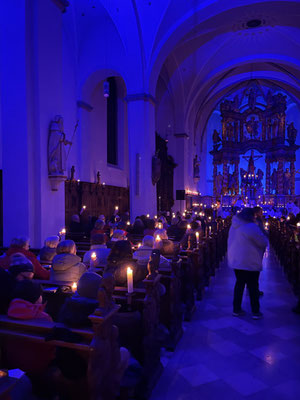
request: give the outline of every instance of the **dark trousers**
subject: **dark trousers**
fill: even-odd
[[[236,282],[234,290],[234,294],[233,307],[234,312],[239,312],[241,309],[242,299],[245,286],[247,284],[249,292],[251,307],[253,313],[257,313],[260,311],[259,296],[259,288],[258,283],[260,271],[253,271],[234,269],[236,277]]]

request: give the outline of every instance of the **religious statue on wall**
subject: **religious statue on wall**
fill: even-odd
[[[290,194],[291,188],[291,174],[288,167],[284,173],[283,178],[283,190],[285,195],[286,195]]]
[[[220,145],[221,139],[219,132],[215,129],[214,128],[213,135],[213,150],[217,151]]]
[[[288,139],[287,140],[290,146],[294,145],[296,141],[297,135],[297,130],[294,126],[294,124],[292,121],[287,127],[287,135]]]
[[[258,121],[256,121],[254,116],[252,116],[245,124],[247,132],[250,136],[251,139],[255,139],[258,135]]]
[[[234,128],[232,123],[230,122],[228,122],[226,128],[226,136],[228,141],[233,141],[234,139]]]
[[[221,195],[222,194],[223,182],[223,176],[220,171],[216,176],[216,187],[217,195]]]
[[[277,179],[278,177],[277,170],[274,168],[271,175],[270,184],[271,182],[270,189],[272,195],[273,193],[277,194],[277,189],[278,185],[276,184],[278,184]]]
[[[63,123],[63,117],[58,114],[50,124],[48,140],[48,169],[49,175],[57,176],[58,175],[64,175],[66,168],[66,146],[68,145],[72,146],[72,142],[67,140],[64,132]]]
[[[194,180],[199,180],[200,178],[200,160],[198,160],[198,156],[196,154],[195,157],[193,161],[193,176]]]
[[[249,89],[246,93],[248,96],[248,104],[249,108],[253,110],[255,108],[256,102],[257,93],[255,89],[254,91],[254,88]]]

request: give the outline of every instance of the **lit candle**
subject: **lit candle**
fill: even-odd
[[[97,256],[95,252],[94,251],[91,255],[90,263],[90,267],[95,267],[96,262],[97,258]]]
[[[138,248],[140,248],[141,247],[141,243],[138,243]]]
[[[78,179],[77,182],[80,183],[80,179]]]
[[[146,215],[148,219],[150,216],[149,214]]]
[[[77,284],[75,281],[72,285],[72,292],[76,292],[77,288]]]
[[[191,225],[189,223],[187,226],[188,231],[189,230],[191,229]]]
[[[127,221],[127,225],[129,226],[130,225],[130,221]]]
[[[86,205],[83,205],[82,209],[83,208],[84,211],[86,209]]]
[[[160,241],[161,240],[160,235],[156,235],[156,239],[155,237],[156,242]]]
[[[119,207],[117,206],[115,206],[115,210],[118,211],[119,209]]]
[[[209,226],[209,236],[211,233],[211,226]]]
[[[183,217],[187,216],[186,215],[185,211],[184,213],[183,211]]]
[[[129,266],[127,269],[127,283],[128,293],[133,293],[133,272],[131,268]]]
[[[300,222],[298,222],[297,225],[298,229],[300,226]]]
[[[157,215],[156,216],[155,214],[154,219],[157,219]],[[173,217],[175,215],[173,212]]]
[[[198,246],[199,243],[199,232],[195,232],[197,233],[195,234],[196,236],[196,240]]]
[[[158,223],[158,229],[162,229],[162,223]]]

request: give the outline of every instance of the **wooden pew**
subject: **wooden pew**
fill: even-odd
[[[25,342],[36,343],[48,343],[57,347],[69,348],[85,354],[88,361],[88,375],[86,378],[88,392],[84,393],[84,398],[92,400],[101,399],[115,399],[118,393],[119,389],[120,380],[116,373],[118,366],[119,360],[116,356],[118,353],[117,332],[112,323],[113,316],[118,312],[119,306],[109,302],[109,293],[108,295],[103,288],[99,290],[99,308],[89,317],[92,322],[92,329],[71,329],[62,324],[45,321],[32,320],[28,321],[11,319],[4,315],[0,316],[0,336],[10,338],[16,338]],[[52,334],[54,326],[64,328],[80,336],[80,342],[72,343],[57,339],[46,341],[46,337]],[[72,398],[77,399],[82,399],[83,393],[76,393],[76,385],[74,381],[72,384],[75,389],[72,393]],[[18,369],[18,364],[14,366]]]

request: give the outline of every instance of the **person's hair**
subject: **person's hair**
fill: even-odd
[[[143,239],[142,242],[143,246],[145,246],[153,248],[154,242],[154,237],[150,235],[146,235]]]
[[[191,223],[191,226],[192,230],[196,230],[200,227],[199,226],[198,222],[194,221]]]
[[[74,214],[73,216],[72,214],[71,221],[74,222],[80,223],[80,218],[78,214]]]
[[[246,207],[238,214],[238,218],[239,218],[247,222],[254,222],[254,215],[255,217],[254,209],[252,208]]]
[[[148,219],[145,221],[146,229],[151,229],[151,230],[155,229],[155,220],[153,219]]]
[[[156,229],[154,233],[154,237],[157,237],[155,236],[159,235],[161,239],[168,239],[168,237],[166,229]]]
[[[119,230],[121,230],[126,231],[127,227],[127,226],[126,222],[122,221],[120,221],[119,223],[118,221],[117,228]]]
[[[29,244],[29,238],[24,236],[19,236],[21,237],[16,237],[11,240],[10,247],[18,247],[25,248],[25,246]]]
[[[129,241],[121,240],[116,242],[115,242],[108,256],[107,260],[108,264],[112,263],[116,263],[123,260],[128,259],[132,259],[133,254],[131,245]]]
[[[145,227],[143,222],[142,219],[138,218],[136,218],[133,224],[133,228],[136,229],[134,228],[140,229]]]
[[[92,245],[101,245],[105,243],[105,235],[103,234],[96,234],[91,237],[91,241],[90,241]]]
[[[51,236],[47,238],[46,238],[44,243],[46,247],[53,248],[57,248],[57,247],[59,243],[59,237],[57,236]]]
[[[178,226],[180,229],[184,229],[185,231],[187,228],[188,222],[185,220],[181,220],[178,224]]]
[[[17,299],[16,298],[25,300],[34,304],[39,299],[42,294],[42,288],[40,284],[31,280],[22,280],[17,283],[13,291],[12,296],[13,299]]]
[[[94,229],[100,230],[104,228],[105,224],[105,222],[103,220],[99,219],[97,220],[96,221],[94,225]]]
[[[112,238],[117,239],[121,238],[126,236],[124,230],[116,229],[113,233]]]
[[[57,247],[57,254],[70,253],[71,253],[73,249],[75,246],[75,242],[72,240],[65,240],[61,242],[60,242]]]

